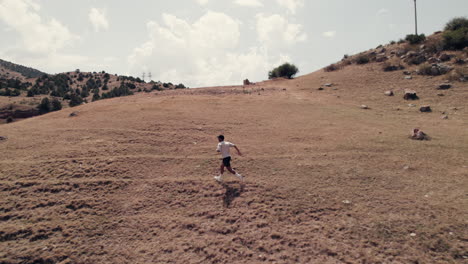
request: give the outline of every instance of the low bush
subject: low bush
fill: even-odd
[[[340,65],[336,63],[337,64],[332,64],[324,68],[325,73],[326,72],[329,72],[336,71],[341,69],[341,65]]]
[[[423,34],[418,35],[412,34],[410,34],[406,36],[405,40],[409,42],[409,43],[413,45],[415,44],[419,44],[426,40],[426,36]]]
[[[393,60],[392,61],[388,61],[383,64],[383,71],[387,72],[401,70],[405,69],[405,67],[401,65],[399,61]]]
[[[282,77],[290,79],[299,72],[298,68],[293,64],[287,63],[285,63],[280,66],[274,69],[268,73],[268,78],[271,79],[278,78]]]
[[[70,100],[69,105],[70,107],[74,107],[82,104],[83,102],[83,98],[78,95],[74,93],[70,95]]]
[[[447,31],[453,31],[457,30],[461,28],[467,28],[468,26],[468,19],[464,17],[455,17],[447,23],[444,29]]]
[[[44,114],[50,112],[51,110],[51,104],[49,98],[48,99],[47,97],[42,99],[40,104],[38,105],[38,109],[40,114]]]
[[[447,31],[443,33],[444,45],[444,49],[451,50],[461,50],[468,46],[468,27],[462,27],[464,28],[459,28],[456,30],[451,31],[451,30]]]
[[[357,57],[355,61],[358,64],[365,64],[369,63],[370,59],[367,55],[361,55]]]

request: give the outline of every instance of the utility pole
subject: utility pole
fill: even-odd
[[[149,81],[150,83],[152,80],[152,73],[150,72],[148,73]]]
[[[144,71],[142,74],[142,80],[145,81],[145,78],[146,74]]]
[[[417,0],[414,0],[415,12],[415,34],[418,35],[418,31],[417,18]]]

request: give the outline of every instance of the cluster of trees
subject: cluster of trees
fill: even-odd
[[[61,110],[62,109],[62,105],[60,101],[56,98],[55,98],[51,100],[48,98],[46,97],[42,99],[40,104],[38,105],[38,109],[41,115],[49,112]]]
[[[23,82],[20,80],[16,78],[0,78],[0,96],[18,96],[20,95],[22,90],[27,90],[32,84],[28,82]]]

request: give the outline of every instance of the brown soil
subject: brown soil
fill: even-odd
[[[151,93],[105,100],[1,126],[0,136],[8,138],[0,142],[0,263],[358,263],[466,263],[467,252],[468,128],[468,84],[458,83],[438,97],[436,87],[443,79],[414,76],[413,80],[405,80],[401,71],[381,73],[381,65],[348,66],[338,72],[319,72],[292,80],[278,80],[245,87],[224,87]],[[220,161],[216,152],[216,136],[221,133],[240,147],[245,157],[234,156],[233,164],[247,179],[244,187],[232,176],[223,186],[213,181]],[[419,127],[431,137],[431,141],[417,141],[407,138],[414,127]],[[413,102],[403,101],[404,88],[416,90],[421,100]],[[431,105],[433,113],[419,113],[419,107],[408,107],[409,103]],[[319,92],[320,85],[330,82],[336,84]],[[383,95],[386,90],[394,90],[394,98]],[[449,116],[448,120],[440,119],[442,110]],[[361,104],[369,105],[369,110],[360,109]],[[77,111],[77,116],[69,117],[71,111]]]

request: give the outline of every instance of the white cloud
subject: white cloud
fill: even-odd
[[[67,28],[54,18],[44,21],[38,13],[40,9],[40,5],[35,0],[4,0],[0,2],[0,20],[2,20],[10,27],[17,32],[21,37],[23,46],[28,52],[49,53],[58,51],[79,38],[70,32]]]
[[[255,7],[262,7],[263,5],[262,1],[260,0],[235,0],[234,3],[238,5],[244,6]]]
[[[272,65],[271,61],[275,62],[280,58],[276,55],[270,59],[267,49],[262,47],[252,47],[243,52],[239,51],[240,31],[240,22],[223,13],[209,11],[192,23],[169,14],[162,14],[162,24],[152,21],[147,24],[149,35],[148,40],[133,51],[128,58],[130,73],[139,75],[143,69],[152,72],[154,80],[181,82],[192,87],[233,84],[239,84],[244,78],[265,80],[268,70],[271,70]]]
[[[305,41],[307,38],[306,32],[305,34],[302,29],[302,25],[289,23],[289,21],[284,17],[280,15],[276,14],[269,16],[263,14],[259,14],[256,16],[257,20],[257,30],[258,38],[261,43],[267,47],[274,49],[279,49],[290,46],[299,42]]]
[[[322,34],[323,36],[328,38],[332,38],[336,36],[336,31],[326,31],[328,32],[323,32]]]
[[[279,5],[286,8],[293,14],[295,14],[297,9],[304,6],[304,0],[276,0]]]
[[[196,2],[200,5],[207,5],[209,1],[210,0],[196,0]]]
[[[109,27],[109,23],[106,14],[107,13],[103,10],[102,10],[95,8],[91,8],[91,9],[88,16],[90,21],[92,24],[95,31],[95,32],[99,32],[101,30],[107,30]]]

